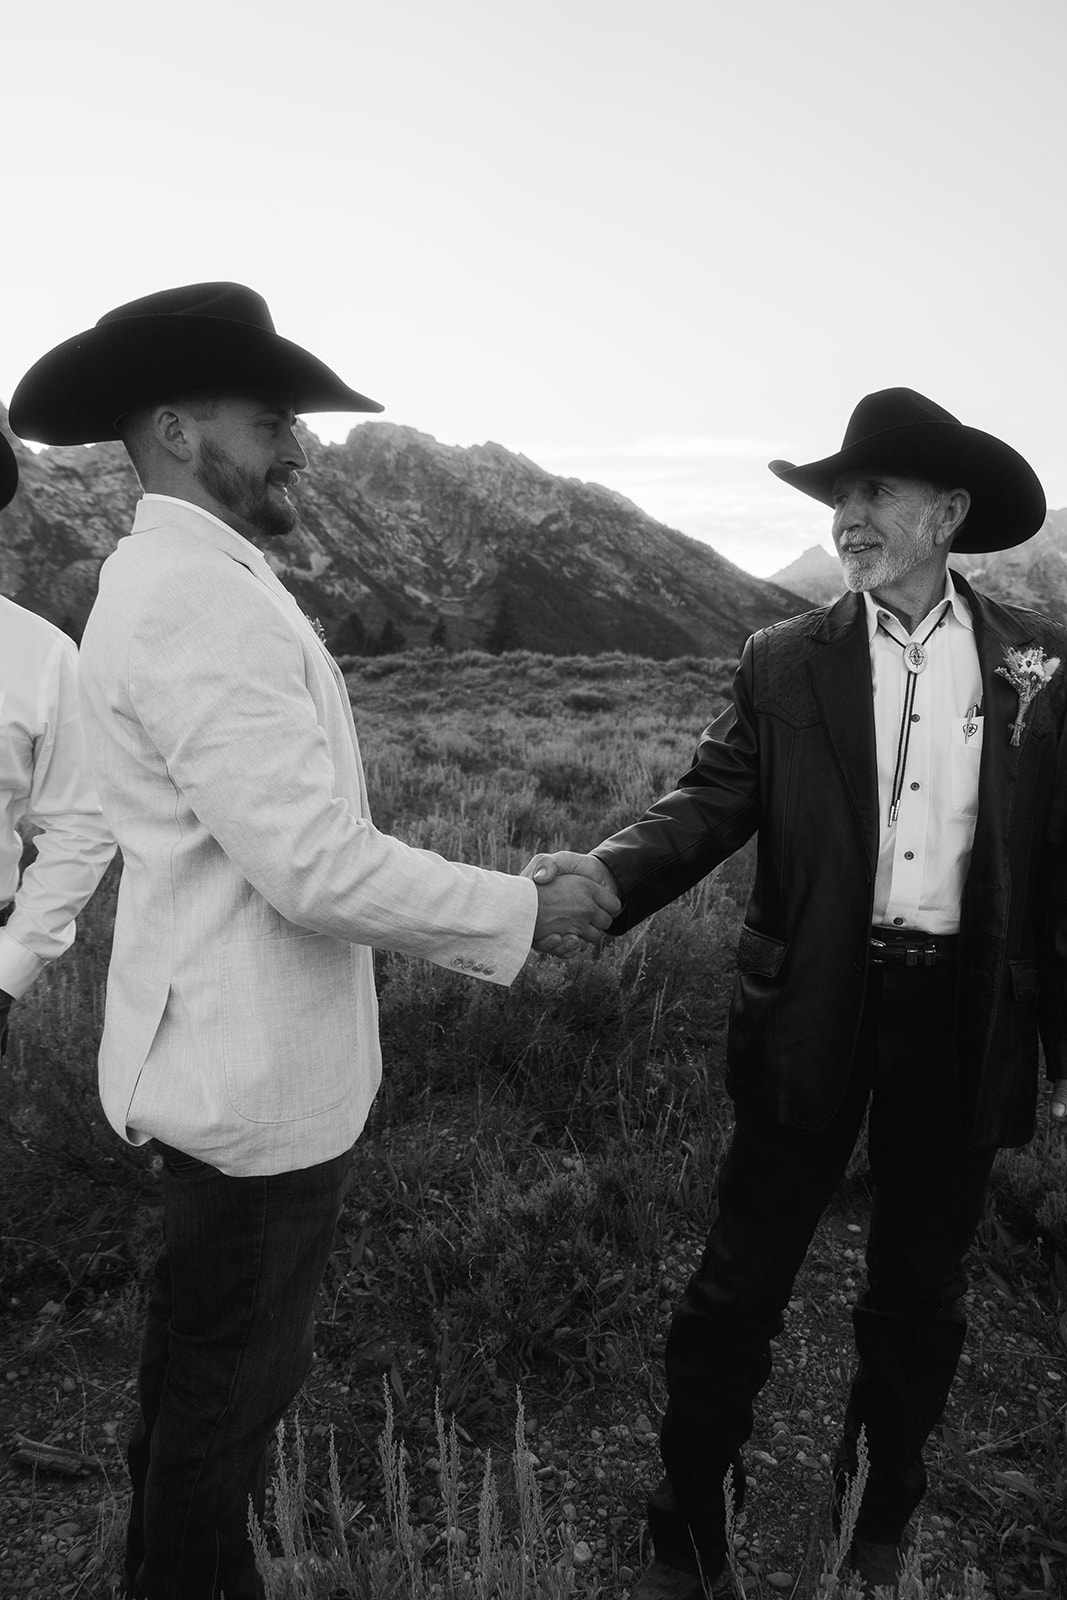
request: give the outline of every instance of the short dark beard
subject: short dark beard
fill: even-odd
[[[217,502],[266,539],[282,537],[293,531],[299,520],[299,513],[293,505],[271,498],[267,482],[240,466],[222,449],[207,439],[202,439],[195,476],[202,488]],[[276,482],[288,482],[292,474],[278,470],[270,476]]]

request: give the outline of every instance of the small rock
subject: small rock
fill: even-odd
[[[573,1557],[575,1564],[580,1565],[588,1564],[593,1559],[593,1552],[591,1547],[584,1539],[576,1543],[573,1552]]]
[[[785,1571],[778,1571],[768,1575],[766,1582],[773,1588],[779,1590],[787,1590],[793,1587],[794,1580],[792,1575]]]
[[[80,1531],[80,1525],[76,1522],[70,1521],[66,1521],[56,1525],[54,1531],[57,1537],[63,1539],[70,1539],[76,1537]]]
[[[565,1520],[569,1522],[575,1522],[577,1517],[577,1510],[574,1504],[568,1501],[562,1506],[562,1513]]]
[[[654,1432],[653,1426],[646,1414],[641,1413],[634,1419],[633,1428],[634,1433],[640,1435],[646,1435]]]

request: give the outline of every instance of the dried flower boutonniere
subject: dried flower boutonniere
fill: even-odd
[[[1042,646],[1031,646],[1025,650],[1005,646],[1005,665],[996,667],[995,672],[1004,677],[1016,691],[1019,697],[1018,715],[1012,725],[1011,746],[1018,746],[1021,741],[1026,711],[1038,692],[1048,684],[1060,666],[1060,658],[1046,656]]]
[[[312,628],[321,642],[325,645],[327,641],[324,628],[320,620],[316,617],[311,617],[304,613],[305,619]]]

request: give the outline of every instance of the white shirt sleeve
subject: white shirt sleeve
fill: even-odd
[[[3,623],[10,647],[3,652],[0,710],[0,799],[6,822],[0,865],[11,891],[15,886],[21,842],[16,826],[26,821],[39,831],[34,840],[36,855],[17,888],[9,921],[0,931],[0,989],[17,998],[26,991],[46,963],[63,953],[75,938],[75,918],[94,891],[116,848],[103,819],[91,777],[78,705],[76,651],[72,641],[41,619],[12,605],[4,609]]]

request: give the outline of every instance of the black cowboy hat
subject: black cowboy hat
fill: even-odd
[[[784,461],[770,461],[769,467],[780,479],[827,505],[833,505],[833,482],[844,471],[871,469],[920,478],[948,488],[965,487],[972,497],[966,521],[953,543],[953,551],[975,553],[1009,548],[1023,543],[1039,530],[1046,516],[1046,498],[1036,474],[1020,454],[996,437],[965,425],[934,402],[908,388],[890,388],[863,397],[851,415],[839,453],[798,467]]]
[[[38,360],[16,387],[9,410],[12,430],[21,436],[54,445],[101,442],[118,438],[117,421],[134,407],[185,394],[251,388],[281,389],[291,395],[294,411],[381,411],[383,406],[348,387],[332,370],[298,345],[278,336],[264,298],[237,282],[209,282],[160,291],[116,308],[101,317],[94,327],[63,342]]]
[[[0,433],[0,509],[4,508],[14,497],[18,484],[18,465],[13,449],[4,435]]]

